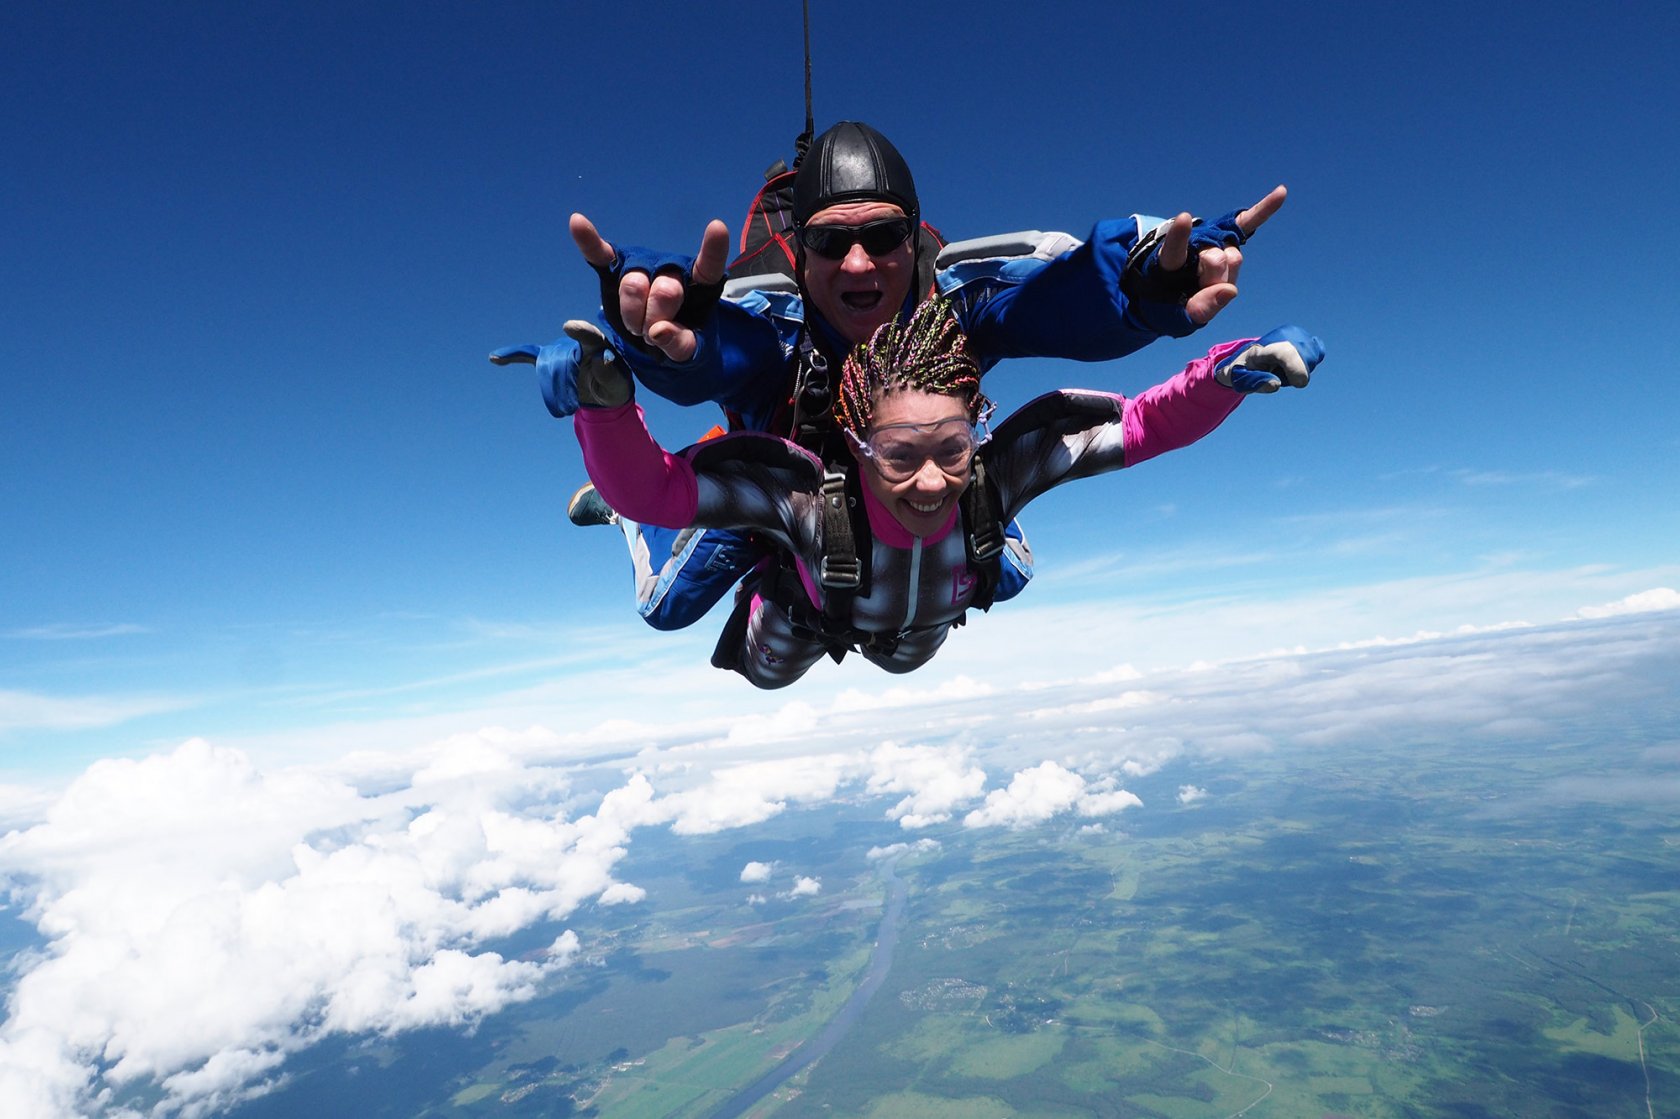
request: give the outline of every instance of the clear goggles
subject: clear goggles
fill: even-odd
[[[944,473],[955,476],[964,474],[970,466],[976,449],[983,438],[982,434],[966,416],[956,416],[929,424],[894,424],[874,429],[864,441],[848,430],[847,437],[860,454],[889,482],[901,482],[912,479],[930,459]]]

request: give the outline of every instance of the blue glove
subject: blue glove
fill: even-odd
[[[577,384],[579,344],[571,338],[565,337],[541,346],[530,344],[500,348],[489,355],[489,360],[496,365],[535,364],[539,387],[548,410],[556,418],[567,418],[579,408]]]
[[[1278,327],[1219,363],[1215,369],[1215,380],[1242,394],[1275,392],[1284,385],[1299,388],[1307,387],[1312,372],[1324,358],[1324,347],[1319,339],[1296,326],[1287,325]]]
[[[1231,212],[1211,223],[1195,218],[1190,233],[1186,260],[1179,268],[1169,270],[1160,264],[1159,256],[1169,222],[1162,222],[1139,239],[1129,251],[1120,282],[1121,289],[1131,300],[1182,305],[1202,287],[1199,281],[1199,253],[1206,249],[1245,245],[1248,237],[1237,223],[1240,210]]]
[[[641,347],[640,341],[627,330],[620,311],[618,290],[625,273],[642,270],[652,278],[663,273],[680,275],[684,289],[684,298],[673,321],[692,330],[704,326],[720,298],[724,287],[723,278],[712,284],[697,284],[692,274],[695,258],[686,254],[667,253],[636,246],[623,246],[616,249],[614,259],[606,265],[594,266],[600,281],[603,313],[609,326],[625,344]]]
[[[1243,210],[1235,210],[1210,223],[1203,223],[1198,219],[1193,225],[1190,236],[1190,252],[1195,255],[1205,248],[1226,247],[1239,247],[1245,244],[1250,237],[1241,229],[1237,219]]]

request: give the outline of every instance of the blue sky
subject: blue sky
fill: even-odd
[[[90,4],[26,8],[5,16],[3,140],[8,162],[0,365],[7,384],[0,501],[0,770],[22,781],[202,734],[218,738],[460,709],[594,665],[687,664],[705,651],[713,622],[678,640],[640,631],[612,534],[572,529],[560,510],[582,473],[568,425],[547,418],[526,372],[486,365],[490,347],[549,338],[597,299],[563,229],[574,208],[619,238],[687,247],[712,215],[736,224],[764,164],[787,151],[802,119],[798,16],[671,5],[363,5],[342,13],[284,5],[156,9]],[[813,19],[816,114],[875,121],[914,161],[929,216],[953,238],[1022,227],[1084,231],[1099,216],[1231,209],[1286,181],[1292,199],[1250,248],[1241,297],[1206,333],[1100,368],[1016,362],[989,380],[1006,405],[1062,383],[1143,389],[1213,341],[1299,321],[1325,338],[1331,357],[1309,392],[1252,402],[1207,443],[1137,473],[1053,494],[1026,518],[1042,574],[1019,609],[1106,600],[1274,599],[1422,576],[1611,572],[1605,600],[1674,583],[1676,415],[1669,363],[1675,289],[1664,273],[1680,179],[1657,122],[1673,119],[1677,98],[1661,52],[1678,17],[1658,4],[1598,13],[1529,8],[1520,20],[1463,5],[1325,12],[1312,5],[1203,5],[1183,27],[1121,5],[969,5],[962,21],[874,4],[819,4]],[[1339,638],[1562,616],[1583,605],[1562,588],[1529,603],[1464,602],[1462,618],[1392,610]],[[713,417],[653,406],[655,432],[680,446]],[[570,716],[598,716],[627,698],[592,686]],[[763,701],[718,678],[726,703]]]
[[[568,212],[584,210],[611,236],[683,247],[712,215],[736,224],[764,164],[787,152],[802,120],[798,14],[669,5],[358,5],[343,13],[292,6],[30,6],[5,16],[3,140],[8,159],[0,364],[6,383],[0,551],[0,769],[21,778],[200,734],[225,736],[466,706],[497,688],[534,685],[590,660],[694,659],[711,636],[640,633],[611,534],[575,531],[559,514],[581,472],[568,425],[548,419],[524,370],[494,370],[482,358],[495,345],[548,339],[597,298],[564,233]],[[1231,209],[1286,181],[1292,199],[1250,248],[1241,299],[1201,336],[1097,369],[1030,361],[1002,368],[989,386],[1008,405],[1062,383],[1141,390],[1210,342],[1295,320],[1323,336],[1331,357],[1311,391],[1257,402],[1194,452],[1050,497],[1026,519],[1042,573],[1023,609],[1089,596],[1275,596],[1418,575],[1660,567],[1675,562],[1675,408],[1665,348],[1676,314],[1664,263],[1679,194],[1672,145],[1658,141],[1678,101],[1661,52],[1678,19],[1666,6],[1492,14],[1477,7],[1200,6],[1186,23],[1119,5],[969,5],[961,21],[889,4],[816,4],[813,82],[819,121],[858,116],[884,128],[914,160],[928,214],[953,238],[1022,227],[1084,231],[1099,216]],[[655,432],[681,445],[712,417],[654,408]],[[1124,566],[1124,585],[1064,579],[1064,567]],[[1399,609],[1380,632],[1511,618],[1405,618]]]
[[[721,617],[672,637],[636,621],[618,537],[568,525],[562,507],[583,474],[569,424],[548,418],[528,371],[491,368],[490,348],[551,338],[598,299],[564,229],[576,209],[617,239],[686,249],[712,216],[736,225],[765,165],[789,152],[803,119],[798,6],[685,4],[13,5],[0,17],[0,377],[0,823],[14,828],[10,872],[41,873],[27,830],[127,764],[278,774],[313,765],[343,781],[402,784],[465,740],[536,744],[548,761],[582,752],[792,740],[857,711],[876,740],[912,724],[920,703],[1085,678],[1097,686],[1216,662],[1652,612],[1672,628],[1680,581],[1673,215],[1680,210],[1673,5],[1568,6],[1228,4],[912,5],[813,1],[817,122],[863,118],[892,136],[914,165],[927,216],[952,239],[1027,227],[1085,233],[1096,218],[1187,209],[1213,217],[1287,182],[1290,202],[1249,246],[1239,299],[1204,333],[1098,368],[1029,361],[999,367],[987,387],[1007,407],[1060,384],[1141,391],[1217,341],[1296,321],[1322,336],[1330,354],[1309,391],[1250,401],[1203,445],[1048,496],[1024,517],[1040,567],[1029,593],[958,633],[929,669],[900,681],[852,661],[769,697],[703,664]],[[650,423],[669,445],[685,444],[714,418],[649,402]]]

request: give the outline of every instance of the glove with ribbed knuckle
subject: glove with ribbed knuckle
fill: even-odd
[[[1309,383],[1312,372],[1326,355],[1321,340],[1298,326],[1286,325],[1278,327],[1222,361],[1215,367],[1215,379],[1221,384],[1243,394],[1274,392],[1284,386],[1303,388]]]

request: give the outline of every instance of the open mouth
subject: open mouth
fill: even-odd
[[[906,499],[906,503],[911,509],[920,514],[925,515],[935,513],[945,505],[945,498],[929,503],[923,503]]]
[[[877,308],[882,298],[882,292],[877,289],[867,291],[854,291],[841,293],[840,298],[843,304],[849,309],[857,311],[871,311]]]

